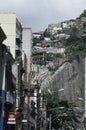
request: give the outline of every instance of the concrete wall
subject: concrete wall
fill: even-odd
[[[52,92],[54,92],[52,91],[57,92],[57,96],[62,99],[68,100],[76,103],[77,106],[83,109],[84,105],[84,90],[85,85],[84,84],[85,80],[84,76],[85,78],[84,73],[84,58],[83,58],[79,61],[75,61],[72,63],[67,62],[65,63],[61,66],[59,68],[52,76],[50,76],[42,83],[41,88],[45,90],[46,92],[48,89],[49,88]],[[57,90],[61,90],[59,89],[64,89],[64,91],[60,92]],[[83,100],[79,100],[82,99],[83,99]]]

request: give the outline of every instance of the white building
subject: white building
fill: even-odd
[[[31,57],[32,53],[31,54],[32,50],[32,32],[31,28],[23,28],[23,34],[22,41],[23,39],[22,49],[23,51],[26,55],[26,69],[25,67],[26,71],[26,80],[25,78],[26,82],[29,82],[30,76],[29,78],[30,74],[31,61]]]
[[[52,34],[59,33],[57,32],[62,30],[61,23],[55,23],[57,24],[52,24],[48,25],[48,31]]]
[[[19,55],[20,57],[20,52],[19,52],[21,49],[22,43],[21,45],[22,41],[22,26],[18,19],[17,18],[15,13],[0,13],[0,24],[7,37],[7,38],[4,42],[5,45],[9,47],[7,48],[9,48],[12,55],[14,59],[18,57]]]
[[[39,33],[33,33],[33,37],[36,38],[40,38],[41,34]]]
[[[64,54],[65,51],[65,47],[63,46],[59,46],[57,47],[48,47],[47,49],[47,53],[60,54]]]

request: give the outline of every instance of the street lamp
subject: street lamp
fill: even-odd
[[[64,91],[64,88],[59,89],[55,91],[51,91],[49,88],[47,89],[50,95],[53,95],[54,93]]]
[[[58,93],[64,91],[64,88],[59,89],[55,91],[53,91],[48,88],[47,91],[52,97],[55,93]],[[59,110],[64,109],[64,107],[60,106],[62,107],[51,108],[46,111],[55,111],[57,108],[57,110],[61,109]],[[51,130],[51,128],[52,126],[51,127],[52,122],[52,118],[51,120],[52,114],[49,114],[49,130]],[[55,119],[55,118],[54,117],[54,119]]]
[[[58,118],[57,113],[54,117],[53,120],[52,119],[52,114],[50,114],[49,119],[49,130],[53,129],[52,128],[52,122],[53,121],[56,120]],[[61,110],[65,108],[63,107],[57,107],[59,108],[55,107],[57,108],[52,108],[46,111],[53,111],[57,109],[57,110]]]

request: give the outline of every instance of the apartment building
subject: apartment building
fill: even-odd
[[[8,129],[7,128],[7,120],[8,116],[7,116],[10,111],[11,108],[16,108],[14,107],[15,105],[15,96],[14,98],[15,92],[15,86],[16,86],[13,81],[15,80],[14,76],[12,72],[12,65],[14,62],[14,60],[6,45],[3,44],[3,41],[7,38],[4,32],[0,26],[0,84],[1,82],[0,91],[0,130],[3,130],[4,127],[4,130]],[[6,119],[5,121],[3,115],[2,117],[3,113],[2,115],[3,111],[5,114],[5,119]]]
[[[25,82],[29,83],[30,79],[30,73],[31,61],[31,57],[32,53],[31,55],[32,49],[32,32],[31,28],[23,28],[22,38],[23,44],[22,45],[22,49],[24,57],[22,58],[24,58],[23,61],[23,66],[25,70],[25,72],[23,76],[23,78],[24,82]],[[25,61],[25,62],[24,63],[24,61]]]
[[[22,78],[23,82],[24,90],[24,95],[28,95],[28,89],[30,93],[31,86],[31,82],[30,84],[31,80],[31,75],[30,77],[31,71],[30,73],[31,69],[32,55],[32,32],[31,28],[23,28],[22,39],[23,43],[22,46],[23,56],[22,54],[23,62],[23,67],[25,72],[24,73]],[[35,105],[34,107],[35,103],[35,100],[34,100],[36,97],[35,98],[31,92],[29,96],[29,104],[31,107],[31,109],[29,117],[29,122],[32,122],[30,123],[29,124],[29,129],[34,130],[36,125],[35,116]]]
[[[62,30],[61,23],[55,23],[57,24],[52,24],[48,25],[48,32],[50,32],[52,34],[59,33],[57,32]]]
[[[7,39],[3,42],[8,48],[9,50],[10,48],[10,51],[14,59],[19,57],[21,53],[21,51],[20,51],[22,47],[22,26],[18,19],[17,18],[16,14],[14,13],[0,13],[0,24],[7,37]]]
[[[13,66],[8,67],[11,69],[13,76],[14,74],[15,84],[15,88],[14,92],[16,96],[15,100],[14,98],[15,102],[14,112],[15,114],[15,111],[19,109],[20,106],[19,105],[21,102],[21,96],[23,92],[21,91],[23,90],[22,87],[22,71],[21,73],[22,67],[22,51],[21,53],[22,47],[22,26],[18,19],[17,18],[16,14],[14,13],[0,13],[0,23],[1,27],[3,30],[7,38],[3,41],[3,45],[6,46],[6,47],[8,51],[12,56],[15,62],[13,62],[15,63],[11,65]],[[11,96],[10,97],[11,93],[11,91],[10,93],[12,86],[13,85],[11,85],[9,80],[11,77],[10,75],[12,74],[7,74],[10,76],[7,76],[8,80],[9,85],[8,83],[8,85],[10,89],[7,90],[6,88],[6,94],[7,92],[6,97],[8,102],[10,102]],[[20,127],[18,123],[17,127]],[[10,112],[12,111],[13,113],[13,110],[8,111]],[[8,65],[10,64],[9,62]],[[17,77],[16,75],[17,72]]]

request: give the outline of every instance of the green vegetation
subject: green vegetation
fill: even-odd
[[[74,26],[70,28],[63,29],[63,33],[70,35],[71,36],[67,39],[61,39],[61,42],[65,45],[66,49],[65,53],[68,59],[71,61],[75,59],[79,59],[79,57],[85,57],[86,55],[86,35],[85,37],[86,31],[86,22],[84,21],[83,25],[81,22],[82,26],[78,27]],[[82,17],[86,17],[86,10],[82,11],[84,12],[76,19],[80,19]]]
[[[58,58],[62,58],[62,54],[58,54],[48,53],[49,54],[45,54],[45,58],[44,59],[42,58],[38,58],[35,62],[36,64],[41,65],[45,65],[50,61],[55,61],[56,59],[56,62]]]
[[[35,62],[37,63],[35,64],[42,65],[40,66],[45,65],[45,61],[41,59]]]
[[[33,40],[33,46],[34,46],[38,43],[40,43],[40,39],[36,37],[34,37]]]
[[[79,23],[79,24],[83,25],[79,27],[77,22],[75,26],[74,24],[71,28],[66,28],[61,31],[58,32],[58,34],[62,32],[65,34],[69,35],[70,36],[66,39],[67,38],[60,38],[59,41],[60,42],[66,47],[65,54],[67,58],[67,59],[71,61],[75,59],[79,59],[79,57],[83,57],[86,56],[86,35],[85,37],[86,31],[86,22],[84,21],[83,23]],[[55,37],[56,34],[52,35],[48,30],[47,28],[42,35],[41,34],[40,38],[33,38],[33,45],[36,45],[38,43],[42,44],[42,42],[44,39],[44,37],[49,37],[52,41],[57,39]],[[47,54],[46,56],[46,60],[49,61],[53,61],[53,59],[55,59],[57,57],[62,56],[60,55],[58,56],[57,54],[57,56],[53,54]],[[86,17],[86,10],[82,11],[84,12],[75,20],[79,19],[78,20],[82,17]],[[52,47],[56,45],[52,42],[51,47],[52,45]]]
[[[83,17],[86,17],[86,10],[82,11],[84,12],[79,16],[79,18]]]
[[[64,100],[60,100],[55,96],[56,97],[49,95],[51,94],[46,94],[46,96],[45,96],[47,100],[47,115],[48,119],[51,114],[51,117],[52,127],[56,129],[61,128],[62,128],[62,127],[66,129],[71,128],[72,128],[76,129],[78,121],[76,117],[76,112],[74,110],[75,105],[72,103],[67,102],[69,101]]]
[[[41,33],[41,36],[39,38],[35,37],[33,37],[33,46],[34,46],[38,43],[40,43],[41,44],[44,39],[44,37],[51,37],[50,31],[49,33],[47,30],[47,28],[42,35]]]
[[[46,61],[52,61],[58,58],[61,58],[62,56],[63,55],[59,54],[48,53],[46,56]]]
[[[49,33],[47,29],[46,29],[43,34],[44,37],[50,37],[51,36],[50,31]]]
[[[64,41],[64,45],[66,46],[66,50],[65,53],[68,59],[70,60],[77,59],[81,56],[84,57],[82,56],[86,56],[86,43],[85,45],[86,39],[85,41],[86,38],[82,36],[84,29],[83,32],[81,28],[81,31],[79,28],[73,27],[65,31],[68,33],[69,33],[70,37]]]

